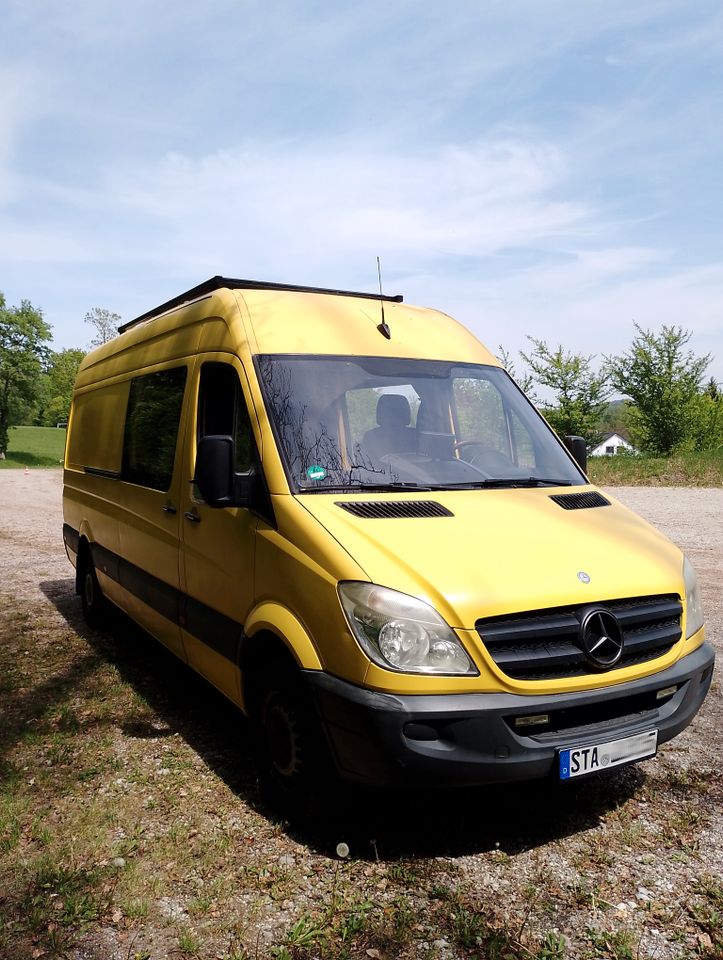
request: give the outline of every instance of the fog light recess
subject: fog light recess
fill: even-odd
[[[517,729],[535,728],[545,726],[549,724],[549,714],[540,714],[514,718],[514,727]]]

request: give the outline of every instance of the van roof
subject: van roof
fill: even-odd
[[[230,278],[215,276],[145,313],[118,327],[118,332],[122,333],[139,323],[152,318],[190,301],[222,288],[237,289],[298,292],[353,297],[399,303],[403,302],[403,295],[387,296],[387,295],[327,288]]]
[[[245,359],[261,354],[359,356],[430,359],[499,365],[498,361],[466,327],[441,311],[400,302],[403,298],[275,284],[214,277],[120,328],[121,336],[95,349],[82,361],[78,387],[139,371],[142,367],[204,353],[229,352]]]

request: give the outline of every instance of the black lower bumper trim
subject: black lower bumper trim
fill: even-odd
[[[307,671],[306,676],[343,779],[379,786],[415,783],[431,785],[479,784],[541,778],[555,773],[557,749],[603,742],[656,728],[660,744],[679,734],[694,718],[710,686],[715,653],[707,643],[659,674],[619,685],[590,691],[541,696],[499,693],[482,694],[406,695],[388,694],[361,688],[321,672]],[[513,728],[516,715],[550,714],[552,731],[524,734]],[[591,721],[573,729],[554,730],[555,714],[582,710]],[[650,709],[630,711],[629,704],[649,695]],[[676,692],[657,702],[656,693],[676,686]],[[600,723],[595,723],[595,704],[601,705]],[[619,703],[619,720],[610,706]]]

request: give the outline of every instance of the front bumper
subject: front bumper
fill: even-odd
[[[330,744],[341,778],[380,787],[416,783],[432,786],[491,783],[540,778],[557,773],[556,756],[559,749],[600,743],[657,728],[659,744],[676,736],[692,721],[709,690],[715,654],[708,642],[663,672],[642,679],[592,691],[544,696],[529,696],[501,693],[432,695],[395,695],[361,688],[319,671],[307,671],[305,675]],[[523,733],[513,725],[515,718],[548,713],[550,720],[548,727]],[[655,698],[658,692],[676,686],[676,692],[661,701]]]

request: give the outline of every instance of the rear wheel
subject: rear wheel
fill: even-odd
[[[89,551],[85,550],[82,554],[79,562],[78,585],[84,618],[89,627],[98,630],[107,624],[109,611],[108,602],[102,593]]]

